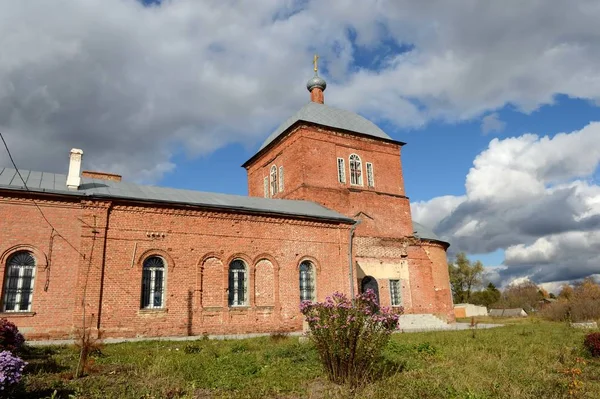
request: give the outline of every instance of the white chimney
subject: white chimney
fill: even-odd
[[[66,183],[68,190],[78,190],[81,180],[80,173],[81,167],[81,163],[83,152],[81,149],[74,149],[76,148],[70,150],[70,156],[69,169]]]

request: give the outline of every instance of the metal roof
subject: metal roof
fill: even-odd
[[[441,239],[429,228],[421,224],[414,221],[413,222],[413,234],[418,237],[422,239],[432,240],[447,243],[447,242]]]
[[[19,170],[30,191],[66,195],[110,198],[204,206],[205,207],[264,213],[334,220],[350,223],[354,220],[313,202],[297,200],[272,199],[177,189],[82,177],[79,189],[75,191],[68,190],[66,184],[67,175],[53,173]],[[0,168],[0,189],[22,191],[26,190],[15,169],[11,168]]]
[[[304,106],[295,114],[289,118],[276,129],[264,142],[260,148],[259,152],[273,141],[291,126],[298,121],[303,121],[310,122],[363,134],[383,139],[392,140],[392,138],[380,129],[377,125],[365,118],[355,113],[345,110],[338,109],[327,105],[314,102],[310,102]]]

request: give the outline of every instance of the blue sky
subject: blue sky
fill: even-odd
[[[73,147],[84,149],[84,168],[122,174],[126,180],[174,187],[246,195],[246,174],[241,166],[275,128],[310,99],[304,83],[312,76],[312,54],[320,54],[320,74],[328,81],[325,103],[356,112],[373,120],[394,139],[406,142],[402,159],[406,190],[412,202],[412,216],[452,243],[450,254],[462,250],[491,267],[489,278],[500,285],[525,277],[551,288],[588,276],[600,277],[600,193],[598,166],[600,155],[600,52],[599,9],[587,0],[551,4],[543,1],[469,2],[382,0],[355,2],[332,0],[325,7],[317,0],[260,2],[173,0],[166,2],[143,0],[65,0],[58,5],[42,0],[29,3],[0,0],[4,18],[0,28],[4,53],[11,56],[0,58],[0,126],[21,168],[66,173],[66,153]],[[8,166],[8,158],[0,152],[0,166]]]

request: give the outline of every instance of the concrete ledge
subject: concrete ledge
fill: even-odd
[[[273,333],[250,333],[248,334],[214,335],[177,336],[167,337],[146,337],[124,338],[107,338],[98,340],[98,342],[109,344],[129,342],[156,341],[196,341],[206,338],[214,340],[227,340],[244,339],[260,337],[268,337]],[[68,340],[50,340],[28,341],[25,343],[30,346],[72,345],[76,342],[73,338]],[[285,333],[289,336],[303,336],[302,331]]]

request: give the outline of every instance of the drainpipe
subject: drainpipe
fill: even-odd
[[[349,265],[349,272],[350,290],[350,294],[352,300],[355,296],[354,289],[354,285],[353,264],[353,260],[352,256],[353,250],[353,238],[356,227],[360,224],[361,220],[356,220],[350,230],[349,235],[349,249],[348,253]]]

